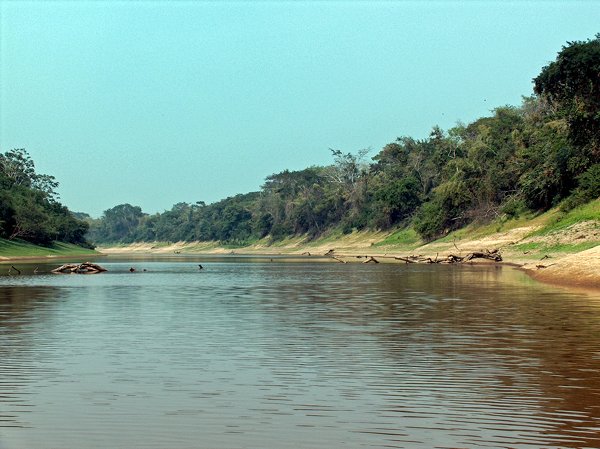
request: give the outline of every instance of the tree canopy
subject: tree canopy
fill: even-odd
[[[55,190],[59,186],[54,177],[36,172],[34,162],[24,149],[14,149],[0,154],[0,237],[8,239],[20,239],[34,243],[46,245],[54,241],[59,241],[88,246],[85,236],[89,224],[76,218],[66,207],[59,203]]]
[[[569,42],[559,53],[556,60],[543,68],[540,74],[534,80],[536,93],[547,98],[554,107],[558,116],[566,120],[569,127],[569,138],[578,151],[576,156],[578,160],[573,162],[585,168],[597,161],[600,156],[600,33],[595,38],[584,41]]]

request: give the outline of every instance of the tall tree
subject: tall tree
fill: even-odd
[[[49,244],[55,240],[89,246],[84,236],[88,228],[88,224],[74,217],[68,209],[59,203],[55,191],[58,185],[54,177],[36,172],[34,162],[24,149],[14,149],[0,154],[0,237],[11,239],[20,239],[39,244]]]
[[[541,72],[534,80],[536,94],[546,96],[557,109],[558,113],[565,118],[569,126],[569,135],[574,145],[581,150],[576,159],[570,160],[576,170],[581,171],[594,163],[600,162],[600,33],[593,40],[568,42],[559,53],[556,60],[543,68]]]

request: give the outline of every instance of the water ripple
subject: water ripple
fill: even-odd
[[[349,265],[321,263],[246,263],[210,259],[200,274],[194,262],[136,261],[136,274],[127,271],[134,262],[106,262],[110,272],[100,276],[57,276],[43,275],[0,278],[0,445],[1,449],[99,448],[287,448],[600,447],[600,297],[569,294],[531,283],[512,270],[481,267],[441,267],[390,265]]]

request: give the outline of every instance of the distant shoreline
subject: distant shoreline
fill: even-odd
[[[81,262],[98,257],[115,255],[128,256],[170,256],[235,255],[265,257],[306,256],[324,258],[327,253],[345,262],[362,263],[369,255],[383,263],[407,263],[393,258],[415,255],[436,260],[452,255],[463,257],[471,252],[500,251],[503,260],[500,264],[518,268],[535,280],[557,286],[600,290],[600,222],[594,220],[578,222],[565,228],[548,233],[537,232],[549,219],[543,218],[511,223],[505,230],[483,226],[468,228],[432,242],[425,243],[406,237],[401,230],[388,232],[363,231],[324,237],[313,240],[299,236],[275,242],[266,239],[244,247],[228,247],[216,242],[147,242],[101,247],[93,251],[71,245],[58,245],[53,248],[15,246],[11,252],[10,241],[4,241],[4,250],[0,256],[0,266],[10,262],[26,262],[68,259],[73,262]],[[476,259],[467,263],[498,263],[485,260]],[[12,255],[17,250],[22,254]]]
[[[342,239],[318,245],[293,245],[275,248],[258,245],[233,249],[221,247],[206,248],[203,250],[195,251],[199,242],[181,242],[157,247],[151,244],[134,244],[126,246],[99,248],[102,254],[127,256],[140,255],[232,255],[265,257],[306,256],[325,258],[328,251],[334,249],[333,255],[342,261],[349,263],[364,263],[367,257],[373,256],[378,262],[403,264],[407,262],[393,258],[417,254],[434,259],[440,259],[452,254],[463,256],[473,251],[480,251],[493,248],[493,239],[486,242],[477,240],[445,243],[435,242],[412,249],[372,247],[368,240],[351,244]],[[537,281],[558,286],[600,290],[600,245],[587,250],[570,254],[553,254],[540,261],[505,247],[502,251],[503,262],[495,262],[482,259],[475,259],[467,264],[497,264],[513,267],[522,271]]]
[[[475,264],[479,265],[483,264],[490,265],[495,264],[512,267],[525,273],[534,280],[559,287],[600,290],[600,247],[595,247],[590,250],[554,259],[552,264],[540,269],[530,261],[510,258],[499,262],[478,259],[457,265]],[[240,248],[234,250],[223,248],[200,252],[188,252],[172,253],[149,251],[140,251],[138,244],[131,247],[118,247],[104,248],[96,254],[85,254],[33,256],[0,257],[0,264],[5,264],[9,262],[24,262],[29,263],[37,261],[44,262],[55,260],[75,260],[99,257],[116,256],[173,256],[224,256],[228,255],[237,256],[276,257],[280,258],[291,257],[322,260],[329,259],[333,262],[338,261],[321,253],[311,252],[310,256],[301,252],[275,252],[257,251]],[[363,251],[354,253],[346,252],[335,256],[340,260],[349,263],[364,263],[367,257],[373,257],[380,263],[407,264],[393,257],[406,257],[410,253],[398,253],[394,254],[375,252]],[[447,254],[423,254],[419,252],[423,257],[442,258]]]

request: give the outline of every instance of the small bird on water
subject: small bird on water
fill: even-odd
[[[198,264],[199,270],[202,270],[203,268],[204,267],[200,264]]]

